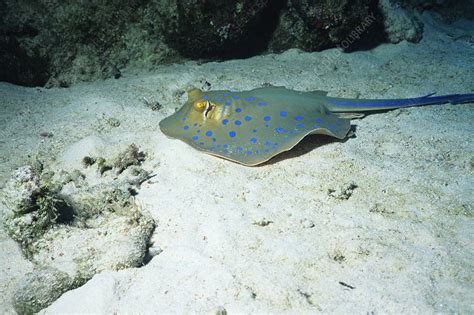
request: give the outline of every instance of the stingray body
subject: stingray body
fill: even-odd
[[[188,100],[180,110],[160,122],[161,131],[168,136],[179,139],[200,151],[249,166],[257,165],[266,161],[278,154],[291,149],[306,136],[310,134],[322,134],[342,139],[346,137],[350,129],[350,118],[351,114],[388,110],[405,107],[449,103],[453,104],[474,102],[474,94],[460,94],[440,96],[429,95],[417,98],[376,100],[336,98],[326,96],[324,91],[303,92],[291,90],[282,87],[266,87],[247,91],[236,92],[228,91],[211,91],[205,92],[195,89],[188,91]]]

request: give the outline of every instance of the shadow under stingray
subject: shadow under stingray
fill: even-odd
[[[355,134],[357,126],[352,124],[347,136],[343,139],[339,139],[329,136],[319,134],[309,135],[304,138],[296,145],[290,150],[281,153],[271,158],[272,159],[255,166],[258,167],[265,166],[275,164],[284,160],[295,158],[308,153],[313,150],[325,145],[336,142],[344,143],[352,138],[356,138],[356,134]]]

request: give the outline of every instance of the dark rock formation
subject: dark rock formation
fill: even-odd
[[[269,50],[277,52],[296,47],[306,51],[313,51],[338,46],[347,46],[345,41],[351,45],[362,38],[373,32],[378,28],[380,32],[381,20],[377,13],[376,1],[372,0],[328,0],[324,1],[316,0],[289,0],[287,9],[281,14],[278,26],[270,42]]]
[[[217,57],[249,56],[263,49],[276,24],[278,13],[285,1],[277,0],[270,1],[266,0],[208,0],[204,1],[194,0],[166,0],[167,6],[161,6],[160,11],[163,23],[163,32],[166,38],[166,42],[185,56],[204,58]]]
[[[213,60],[225,58],[246,57],[267,51],[277,52],[292,48],[313,51],[338,46],[348,50],[369,48],[387,40],[394,43],[404,40],[416,42],[422,38],[422,25],[416,18],[412,11],[430,9],[439,12],[450,21],[461,17],[474,18],[474,2],[470,0],[132,0],[128,1],[112,0],[93,1],[27,0],[0,0],[0,80],[28,86],[67,86],[79,81],[88,81],[121,76],[121,69],[130,66],[152,68],[157,64],[178,61],[186,57]]]
[[[48,70],[49,66],[48,52],[41,49],[42,47],[35,43],[35,38],[38,38],[42,24],[39,18],[42,10],[37,10],[33,4],[29,10],[16,2],[8,2],[0,1],[0,81],[8,81],[16,84],[32,86],[44,84],[49,76]]]
[[[139,0],[127,1],[112,0],[96,1],[91,0],[67,2],[56,0],[25,1],[7,0],[1,2],[0,39],[0,80],[28,86],[40,85],[59,86],[67,86],[75,82],[101,79],[120,76],[120,68],[130,64],[149,67],[154,64],[163,62],[169,56],[169,50],[163,43],[156,27],[156,17],[150,8],[152,1]]]
[[[421,40],[423,33],[423,24],[416,17],[412,9],[407,9],[403,8],[394,0],[379,0],[379,7],[383,18],[384,28],[387,40],[392,43],[397,43],[404,40],[412,42],[418,42]]]
[[[393,2],[398,3],[403,7],[408,8],[413,8],[421,11],[426,10],[431,10],[436,12],[440,14],[446,21],[451,22],[458,19],[463,18],[470,19],[474,19],[474,1],[470,0],[393,0]]]

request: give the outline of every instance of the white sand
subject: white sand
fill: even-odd
[[[2,183],[14,167],[26,164],[28,157],[39,150],[59,159],[58,163],[72,166],[100,141],[136,144],[152,156],[144,165],[157,175],[143,186],[137,197],[139,203],[150,212],[158,223],[152,241],[164,251],[142,268],[99,274],[82,287],[66,293],[44,313],[51,314],[76,312],[107,313],[206,312],[226,310],[230,312],[426,313],[441,312],[474,312],[473,189],[474,145],[472,140],[474,111],[473,104],[435,106],[398,110],[355,120],[356,137],[343,142],[309,136],[300,146],[261,167],[248,168],[198,152],[180,141],[166,138],[159,130],[158,122],[182,104],[186,98],[175,93],[194,86],[201,87],[200,80],[207,80],[213,89],[246,90],[269,83],[299,90],[327,90],[330,96],[381,98],[420,96],[435,91],[439,94],[474,92],[474,46],[464,34],[472,34],[474,24],[440,27],[431,26],[431,17],[425,16],[425,37],[420,44],[383,45],[371,51],[340,55],[334,50],[317,53],[304,53],[294,50],[281,54],[217,63],[164,66],[153,74],[125,72],[122,79],[74,86],[68,89],[30,89],[0,83],[0,153],[0,178]],[[0,313],[11,312],[11,293],[20,276],[33,268],[4,234],[0,234]],[[164,106],[160,112],[153,112],[140,101],[143,97],[160,101]],[[336,197],[352,183],[358,185],[347,199]],[[90,144],[75,151],[65,150],[78,140]],[[118,128],[109,127],[104,118],[113,117],[122,122]],[[41,131],[53,132],[53,138],[39,137]],[[257,223],[271,221],[266,227]],[[339,282],[355,287],[350,289]]]

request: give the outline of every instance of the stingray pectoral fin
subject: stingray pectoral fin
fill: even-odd
[[[341,130],[336,132],[328,130],[324,128],[315,129],[307,135],[323,135],[333,137],[338,139],[341,140],[347,137],[347,135],[350,129],[350,127],[348,128],[343,128],[346,130]]]
[[[361,112],[357,113],[345,112],[340,112],[342,113],[338,113],[334,114],[336,115],[340,118],[345,119],[359,119],[364,117],[368,114]]]
[[[246,146],[246,144],[241,142],[233,145],[226,149],[219,147],[202,145],[195,143],[188,143],[200,151],[216,156],[247,166],[255,166],[263,163],[278,155],[283,152],[291,150],[295,146],[303,139],[307,136],[315,134],[331,136],[340,139],[344,139],[347,135],[350,129],[350,120],[338,118],[338,116],[329,114],[320,120],[316,118],[318,126],[301,129],[292,129],[291,132],[277,133],[273,132],[267,135],[270,141],[257,142],[253,148],[248,146],[243,150],[237,148]],[[250,150],[253,154],[248,154]]]
[[[187,91],[188,99],[189,100],[193,100],[193,101],[197,100],[203,96],[203,91],[197,88],[194,88]]]
[[[308,92],[312,94],[314,95],[321,96],[327,96],[328,92],[327,91],[319,90],[316,90]]]

